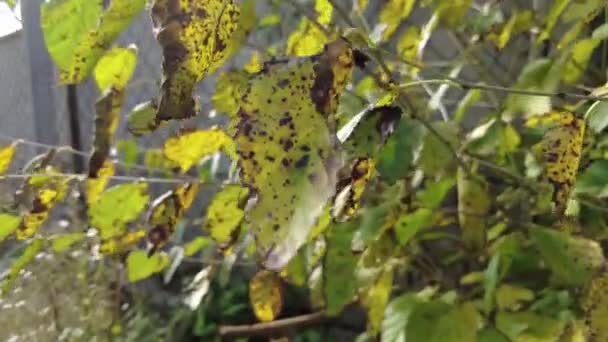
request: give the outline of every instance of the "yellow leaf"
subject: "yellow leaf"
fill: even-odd
[[[256,73],[261,71],[262,69],[262,65],[260,61],[260,57],[258,52],[254,52],[251,57],[249,61],[244,66],[244,68],[247,72],[252,73]]]
[[[137,244],[139,241],[147,235],[146,231],[142,229],[138,229],[140,230],[130,231],[125,233],[121,235],[102,240],[99,246],[99,251],[101,254],[108,255],[124,253],[126,251]]]
[[[8,168],[15,154],[17,144],[11,144],[11,145],[0,147],[0,175],[4,174]]]
[[[137,60],[137,48],[133,45],[127,48],[114,48],[101,57],[95,66],[94,73],[95,80],[99,88],[102,92],[113,86],[117,89],[124,89],[134,72]]]
[[[251,280],[249,284],[249,296],[251,305],[256,316],[261,322],[266,322],[274,320],[280,312],[282,307],[282,298],[280,278],[274,273],[264,270],[256,274]]]
[[[170,261],[169,257],[165,254],[155,254],[148,256],[147,252],[143,250],[135,250],[130,252],[126,261],[127,275],[129,282],[136,282],[147,278],[156,273],[160,272],[169,265]]]
[[[123,31],[135,17],[138,14],[145,8],[146,0],[113,0],[98,20],[96,27],[89,31],[84,35],[72,54],[72,59],[69,67],[60,70],[60,78],[63,83],[72,84],[80,82],[87,77],[105,51]],[[73,15],[71,12],[64,15],[69,16]]]
[[[408,60],[418,60],[418,47],[421,40],[421,34],[420,29],[416,26],[409,26],[401,36],[397,44],[397,50],[399,54],[403,59]]]
[[[265,257],[265,266],[275,270],[281,270],[305,240],[310,230],[315,224],[327,201],[333,194],[336,183],[337,170],[342,166],[337,151],[337,141],[334,115],[337,108],[340,94],[350,79],[353,63],[352,52],[344,40],[337,40],[327,45],[322,55],[306,58],[299,58],[290,63],[275,63],[260,74],[252,75],[243,96],[235,137],[236,149],[240,159],[242,181],[257,192],[257,202],[248,214],[259,255]]]
[[[459,168],[457,172],[458,204],[458,218],[464,244],[470,251],[479,252],[484,248],[486,240],[487,218],[491,205],[492,201],[487,189],[487,185],[483,179],[478,176],[474,179],[472,175],[467,175],[465,171]]]
[[[225,248],[235,241],[239,234],[238,228],[245,215],[243,208],[249,193],[248,189],[244,187],[233,185],[227,185],[219,192],[214,196],[207,210],[207,214],[204,225],[205,229],[214,240],[221,246]]]
[[[199,183],[190,183],[181,186],[160,196],[152,202],[148,217],[148,222],[152,227],[148,234],[148,240],[152,246],[152,253],[157,250],[166,243],[173,233],[178,222],[185,214],[191,205],[199,189]]]
[[[41,188],[32,202],[31,209],[23,215],[19,226],[16,232],[17,239],[24,240],[32,237],[47,219],[51,210],[57,202],[63,199],[67,190],[67,184],[69,179],[52,178],[47,180],[41,187]]]
[[[287,41],[287,54],[295,56],[310,56],[321,52],[328,41],[328,37],[316,26],[307,19],[303,19],[300,24],[298,29],[290,34]]]
[[[333,7],[331,3],[327,0],[316,0],[315,3],[315,10],[318,14],[317,20],[320,24],[325,25],[326,25],[330,24],[332,17],[333,11]]]
[[[151,9],[157,39],[163,51],[163,82],[161,86],[161,94],[156,119],[157,123],[174,119],[185,119],[195,115],[195,102],[192,96],[194,88],[199,81],[208,73],[214,72],[227,58],[233,34],[237,28],[240,15],[239,8],[232,0],[201,0],[183,1],[155,0]]]
[[[384,316],[384,312],[389,300],[392,288],[393,280],[393,267],[388,267],[382,271],[380,276],[368,291],[365,297],[364,302],[367,309],[368,319],[368,328],[372,336],[376,336],[380,329]]]
[[[10,214],[0,213],[0,243],[4,240],[10,235],[18,228],[20,221],[20,217]]]
[[[223,131],[217,128],[212,128],[207,130],[201,130],[187,133],[177,137],[173,137],[166,140],[164,146],[163,151],[166,158],[178,164],[183,172],[187,171],[194,165],[203,158],[221,151],[232,139]]]
[[[349,177],[340,181],[337,186],[336,195],[334,199],[334,206],[332,216],[339,219],[344,219],[353,216],[359,208],[361,197],[366,188],[367,184],[375,173],[375,165],[372,159],[368,158],[358,158],[353,164]]]
[[[389,0],[382,8],[379,14],[379,23],[387,25],[383,33],[383,40],[388,40],[393,34],[397,29],[401,22],[403,20],[407,19],[411,12],[415,3],[415,0]]]
[[[88,178],[86,181],[86,185],[87,201],[90,207],[92,203],[96,202],[100,195],[106,187],[109,181],[111,176],[113,176],[115,172],[115,167],[113,162],[109,160],[105,160],[102,166],[99,170],[96,178]]]
[[[547,114],[530,118],[527,123],[530,126],[549,123],[557,123],[558,125],[546,132],[539,145],[545,164],[545,172],[547,178],[554,188],[553,199],[556,205],[556,211],[559,216],[563,215],[577,174],[582,152],[583,143],[585,131],[585,121],[577,117],[572,112],[552,112]]]
[[[236,116],[239,108],[238,100],[242,95],[242,93],[246,87],[247,79],[248,76],[246,72],[240,71],[232,71],[230,72],[222,73],[216,82],[215,93],[212,98],[213,105],[215,109],[232,117]]]

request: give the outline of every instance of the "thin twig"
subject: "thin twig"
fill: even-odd
[[[113,175],[106,178],[119,181],[126,181],[168,184],[178,184],[193,183],[208,184],[208,182],[203,182],[199,180],[193,179],[167,178],[144,177]],[[56,173],[27,173],[23,174],[9,174],[0,176],[0,180],[5,179],[27,179],[31,177],[40,177],[63,178],[67,178],[86,179],[89,177],[85,174]]]
[[[324,312],[320,311],[314,313],[302,315],[274,321],[247,325],[224,325],[219,327],[219,335],[225,338],[232,338],[254,336],[270,336],[286,332],[290,330],[303,328],[320,324],[328,319]]]

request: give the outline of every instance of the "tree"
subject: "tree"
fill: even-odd
[[[42,6],[42,21],[46,44],[63,84],[77,84],[92,76],[102,94],[96,102],[94,146],[86,175],[68,174],[57,168],[52,151],[34,160],[22,173],[4,176],[24,179],[11,207],[0,214],[2,240],[14,237],[25,242],[22,255],[13,262],[2,290],[8,293],[19,274],[41,251],[64,253],[78,247],[107,262],[122,264],[129,283],[154,278],[160,271],[170,278],[186,258],[218,261],[198,268],[185,302],[193,309],[216,302],[207,293],[236,261],[249,264],[247,295],[258,324],[244,325],[219,319],[220,327],[203,333],[221,337],[274,336],[313,339],[300,329],[333,321],[359,307],[366,311],[367,324],[360,328],[359,341],[605,341],[608,337],[606,313],[608,279],[603,250],[606,225],[604,134],[607,28],[602,18],[607,9],[603,1],[555,1],[544,11],[516,1],[476,3],[468,0],[308,1],[272,1],[268,8],[249,0],[152,1],[148,10],[144,0],[112,0],[108,6],[83,0],[51,0]],[[162,54],[162,80],[157,98],[133,108],[127,119],[131,134],[154,136],[162,126],[175,129],[159,151],[149,151],[147,166],[162,170],[162,177],[132,177],[111,154],[121,110],[137,61],[138,48],[113,46],[117,37],[141,11],[149,11]],[[80,187],[85,189],[87,210],[80,230],[50,235],[42,228],[54,209]],[[198,127],[193,119],[209,114],[194,96],[197,83],[217,73],[215,93],[204,101],[231,121],[225,127]],[[425,58],[430,38],[446,33],[460,49],[458,58],[439,62]],[[212,172],[208,160],[221,153],[233,162],[225,177]],[[297,14],[298,26],[287,34],[272,32],[289,10]],[[0,173],[5,173],[20,141],[0,149]],[[186,227],[197,230],[194,239],[175,243],[175,232]],[[501,65],[502,54],[516,56],[522,48],[526,55],[508,67]],[[202,188],[213,190],[203,215],[192,211],[203,203]],[[413,24],[409,16],[426,10],[430,15],[423,26]],[[266,30],[267,47],[255,43],[259,30]],[[226,68],[227,60],[250,58],[236,68]],[[171,190],[157,196],[156,182],[171,186]],[[288,294],[295,292],[301,295],[296,310]],[[447,94],[459,96],[455,104],[448,103]]]

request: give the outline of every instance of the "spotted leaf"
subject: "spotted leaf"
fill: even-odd
[[[175,230],[175,227],[178,222],[185,214],[187,210],[191,205],[199,189],[198,183],[190,183],[181,186],[158,197],[151,205],[147,220],[152,227],[148,234],[148,241],[152,244],[151,252],[155,251],[166,243]]]
[[[113,162],[109,160],[105,160],[100,168],[97,172],[96,178],[88,178],[86,182],[87,201],[89,205],[97,201],[102,193],[106,187],[110,179],[115,173],[115,166]]]
[[[156,37],[163,51],[163,79],[158,110],[156,116],[156,123],[173,119],[182,119],[191,117],[195,115],[195,102],[192,96],[195,85],[208,73],[214,72],[225,60],[227,56],[227,49],[232,36],[238,25],[239,13],[239,7],[230,0],[197,0],[189,1],[155,0],[152,7],[152,16],[156,33]]]
[[[585,323],[587,326],[587,337],[586,341],[604,341],[608,340],[608,273],[606,270],[602,270],[593,277],[585,290],[583,297],[582,305],[584,312]]]
[[[265,322],[274,320],[280,312],[283,304],[280,279],[275,273],[264,270],[257,273],[251,280],[249,284],[249,296],[251,305],[256,316],[259,320]]]
[[[553,197],[558,215],[563,215],[577,174],[582,152],[585,129],[585,121],[577,117],[572,112],[552,112],[547,114],[530,118],[527,123],[530,126],[535,126],[540,124],[555,123],[557,126],[547,131],[540,142],[540,149],[545,166],[545,173],[547,178],[552,185],[554,190]]]
[[[21,240],[30,238],[34,236],[44,222],[48,219],[51,209],[60,201],[64,199],[68,186],[69,178],[60,178],[50,177],[42,179],[31,177],[28,182],[37,191],[27,212],[23,214],[18,228],[16,232],[16,237]]]
[[[142,239],[147,235],[146,231],[142,229],[137,230],[129,231],[123,234],[109,238],[104,239],[100,242],[99,247],[99,252],[103,254],[110,255],[123,253],[127,251],[138,243]]]
[[[245,202],[248,196],[249,192],[247,188],[236,185],[227,185],[219,192],[214,196],[208,208],[204,226],[209,235],[222,247],[227,247],[233,243],[239,236],[239,227],[245,215],[244,210]]]
[[[339,219],[345,219],[354,215],[360,206],[360,200],[368,183],[374,174],[375,172],[375,165],[372,159],[364,158],[360,158],[355,161],[352,167],[349,177],[340,180],[337,186],[337,192],[334,201],[332,216]]]
[[[95,127],[93,143],[93,151],[89,160],[89,177],[93,178],[97,178],[107,159],[110,153],[112,139],[118,125],[120,112],[125,95],[125,91],[110,86],[97,101],[95,105],[96,114],[95,119]]]
[[[308,233],[321,213],[324,205],[333,194],[336,183],[336,174],[341,165],[340,158],[335,151],[337,146],[334,115],[338,104],[340,94],[349,80],[353,64],[351,50],[344,41],[338,40],[327,45],[323,53],[314,57],[296,59],[286,63],[267,63],[263,71],[252,76],[242,98],[235,140],[241,170],[242,182],[256,191],[257,203],[248,213],[248,219],[256,239],[256,245],[266,267],[276,270],[282,269],[306,239]]]

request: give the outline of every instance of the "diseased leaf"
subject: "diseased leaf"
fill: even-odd
[[[11,266],[7,276],[3,281],[1,291],[3,295],[9,291],[12,284],[19,274],[36,256],[42,249],[44,245],[43,239],[36,238],[29,242],[29,243],[17,260],[14,261]]]
[[[482,251],[485,246],[488,214],[491,208],[492,202],[490,195],[487,188],[488,186],[484,179],[480,176],[469,175],[460,167],[457,172],[458,202],[458,219],[464,244],[467,249],[471,251],[478,252]]]
[[[22,215],[21,221],[16,232],[17,239],[22,240],[30,238],[35,235],[41,226],[48,218],[51,210],[56,204],[64,198],[68,187],[69,178],[47,178],[43,180],[32,178],[27,182],[33,185],[35,181],[40,183],[35,187],[37,191],[35,196],[28,211]]]
[[[90,178],[97,178],[107,159],[110,154],[112,139],[118,125],[121,107],[125,96],[125,91],[113,87],[109,87],[95,103],[95,109],[96,113],[95,120],[95,126],[93,146],[93,152],[89,160],[89,168],[88,173]]]
[[[533,117],[527,121],[528,126],[533,126],[545,122],[557,122],[558,126],[547,131],[541,140],[540,147],[545,164],[545,171],[547,179],[550,181],[554,188],[553,199],[556,205],[557,214],[561,216],[564,212],[577,174],[582,151],[585,128],[585,121],[576,117],[572,112],[552,112],[542,116]]]
[[[588,330],[587,333],[587,341],[603,341],[608,339],[608,274],[605,269],[594,275],[590,282],[586,287],[583,295],[582,306],[584,313],[584,319]]]
[[[170,138],[166,140],[163,149],[164,154],[166,158],[174,162],[180,166],[182,172],[186,172],[194,165],[203,158],[219,152],[231,143],[232,139],[223,131],[217,128],[213,128],[205,130],[200,130],[184,134],[180,136]]]
[[[152,16],[157,39],[163,51],[163,79],[158,109],[155,120],[157,124],[163,121],[174,119],[185,119],[195,115],[195,102],[192,96],[195,85],[207,74],[215,71],[222,65],[228,56],[229,44],[238,25],[239,15],[239,7],[231,0],[202,0],[186,1],[155,0],[152,7]]]
[[[0,176],[6,172],[16,152],[16,150],[17,144],[15,143],[10,145],[0,147]]]
[[[362,196],[368,183],[374,174],[375,168],[373,161],[367,158],[360,158],[355,161],[352,167],[349,177],[340,180],[337,185],[336,189],[337,189],[332,212],[332,216],[341,220],[353,216],[359,208],[361,196]]]
[[[221,246],[226,247],[235,242],[239,235],[239,227],[245,215],[244,210],[245,202],[248,196],[249,192],[247,188],[235,185],[227,185],[219,192],[214,196],[207,210],[207,214],[204,225],[205,229],[214,240]]]
[[[103,239],[99,245],[99,253],[106,255],[112,255],[124,253],[134,246],[142,239],[147,235],[146,231],[142,229],[137,229],[139,230],[129,231],[124,233],[120,235],[104,239]]]
[[[17,216],[9,214],[0,213],[0,242],[4,241],[7,237],[11,235],[18,227],[21,219]]]
[[[265,267],[275,270],[281,270],[305,241],[327,201],[333,194],[336,182],[336,174],[341,165],[339,157],[335,151],[337,147],[334,114],[337,108],[340,94],[350,79],[353,63],[351,50],[342,39],[327,45],[323,54],[307,58],[296,59],[290,63],[269,64],[260,74],[253,75],[243,96],[235,139],[243,183],[248,185],[256,192],[257,202],[247,216],[256,239],[258,254],[263,258]]]
[[[92,226],[98,229],[102,240],[113,238],[126,233],[126,225],[136,219],[144,209],[149,199],[147,192],[147,184],[141,183],[131,183],[129,184],[123,184],[112,187],[102,193],[99,199],[89,207],[89,213]]]
[[[117,89],[124,89],[133,74],[135,70],[137,59],[137,48],[133,45],[126,48],[114,48],[101,57],[97,63],[94,70],[94,76],[98,87],[102,92],[106,90],[110,87],[114,87]]]
[[[400,23],[407,18],[410,14],[416,1],[414,0],[388,0],[379,12],[378,22],[387,26],[386,27],[383,32],[382,37],[385,41],[389,39],[397,29]]]
[[[327,244],[325,256],[323,258],[323,292],[326,305],[326,311],[329,316],[334,316],[339,314],[345,306],[351,302],[356,293],[356,284],[353,280],[358,257],[352,252],[351,247],[356,221],[352,220],[351,221],[339,224],[335,224],[330,227],[327,233]]]
[[[186,212],[192,204],[199,189],[199,183],[190,183],[178,186],[175,190],[169,191],[155,199],[150,206],[147,219],[148,223],[151,227],[147,237],[152,246],[150,252],[152,253],[164,245],[175,231],[175,227],[179,220],[184,216]]]
[[[86,183],[87,203],[90,205],[98,200],[101,194],[106,187],[110,179],[115,173],[115,166],[113,162],[106,159],[101,167],[97,172],[97,177],[93,178],[87,178]]]
[[[281,288],[280,278],[273,272],[262,270],[253,277],[249,283],[249,296],[251,305],[256,316],[261,322],[266,322],[274,320],[279,314],[281,310],[283,302]]]
[[[161,271],[171,263],[168,256],[164,254],[154,254],[149,256],[145,250],[135,250],[130,252],[126,260],[127,277],[130,282],[136,282],[147,278]]]

